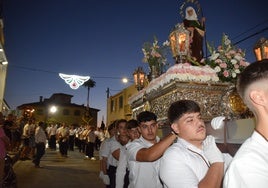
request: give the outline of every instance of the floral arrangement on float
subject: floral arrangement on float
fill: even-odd
[[[227,35],[223,34],[222,38],[221,43],[217,48],[213,47],[210,43],[207,44],[209,52],[210,52],[211,56],[206,60],[205,59],[205,64],[209,65],[212,69],[214,69],[221,82],[229,82],[233,83],[236,81],[238,74],[242,72],[249,64],[245,59],[245,52],[239,48],[235,47],[237,46],[232,45],[231,41]]]
[[[210,83],[224,82],[231,83],[235,82],[239,73],[245,69],[249,64],[245,59],[245,52],[239,48],[231,44],[229,37],[223,33],[221,45],[216,48],[209,44],[208,45],[208,49],[211,55],[208,59],[202,59],[200,63],[196,62],[192,62],[188,58],[186,63],[176,64],[172,66],[164,73],[154,79],[151,80],[147,86],[136,95],[132,96],[129,101],[131,103],[142,97],[145,93],[149,93],[154,90],[160,88],[174,80],[178,80],[182,82]],[[159,61],[160,58],[167,59],[162,57],[165,57],[154,52],[155,49],[159,49],[158,42],[155,38],[154,44],[153,42],[150,54],[148,48],[143,48],[144,56],[144,61],[148,63],[150,67],[159,63],[165,65],[165,61]],[[157,56],[159,59],[155,58],[153,58]]]
[[[150,73],[153,78],[151,79],[153,79],[160,75],[164,72],[165,67],[168,65],[167,62],[167,54],[168,54],[170,50],[169,41],[165,41],[161,46],[156,36],[154,39],[152,43],[150,42],[146,42],[143,44],[142,51],[144,56],[142,60],[144,62],[149,64],[150,72]]]

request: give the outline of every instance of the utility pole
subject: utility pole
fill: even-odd
[[[107,100],[110,96],[110,90],[108,86],[106,92],[107,96]]]

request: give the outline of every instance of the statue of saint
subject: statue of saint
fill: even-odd
[[[201,21],[199,21],[196,13],[194,8],[190,6],[185,9],[185,17],[183,21],[184,27],[188,30],[190,31],[190,52],[191,56],[195,61],[200,62],[203,57],[203,40],[205,33],[205,29],[204,25],[205,19],[206,18],[202,17]]]

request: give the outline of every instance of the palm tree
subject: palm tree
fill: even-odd
[[[84,82],[83,86],[87,88],[87,108],[89,108],[89,98],[90,88],[92,88],[96,86],[96,82],[94,80],[90,79],[88,81]]]

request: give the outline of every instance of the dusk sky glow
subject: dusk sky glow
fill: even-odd
[[[137,0],[133,1],[121,0],[27,0],[5,0],[3,13],[5,42],[4,48],[9,63],[6,84],[5,99],[9,105],[13,109],[22,104],[26,103],[37,102],[40,95],[47,99],[54,93],[63,93],[73,95],[72,103],[81,104],[86,104],[87,94],[87,89],[82,86],[75,90],[71,89],[57,74],[60,73],[85,76],[89,76],[96,82],[96,86],[90,90],[90,107],[100,109],[98,116],[100,121],[106,115],[106,90],[109,86],[112,95],[116,93],[127,86],[120,80],[124,77],[132,78],[132,74],[137,67],[142,66],[148,73],[148,65],[142,62],[143,55],[141,49],[144,42],[153,40],[155,35],[161,43],[168,39],[168,35],[174,26],[182,21],[179,11],[181,4],[185,1],[171,0]],[[264,0],[247,1],[241,0],[217,0],[213,1],[199,0],[203,14],[206,19],[206,41],[213,42],[217,46],[220,42],[223,33],[227,34],[233,43],[237,42],[251,35],[253,36],[237,44],[239,48],[246,50],[246,60],[252,63],[255,59],[252,48],[260,37],[268,38],[268,19],[267,8],[268,2]],[[174,61],[169,64],[174,65]]]

